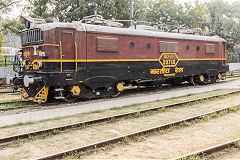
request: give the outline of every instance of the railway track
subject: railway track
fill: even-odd
[[[107,146],[111,144],[115,144],[121,142],[122,142],[127,139],[133,138],[139,136],[145,135],[151,133],[157,132],[161,130],[165,130],[169,128],[174,126],[178,126],[181,124],[188,122],[193,122],[204,118],[213,115],[215,116],[225,111],[230,112],[233,108],[238,107],[239,109],[239,105],[235,106],[233,106],[220,109],[206,113],[202,114],[192,117],[169,123],[158,126],[151,128],[139,131],[124,135],[116,137],[102,141],[91,144],[84,146],[79,147],[64,151],[49,155],[42,157],[36,159],[39,160],[46,160],[59,159],[63,158],[68,155],[73,155],[78,153],[79,152],[84,152]]]
[[[127,96],[137,92],[138,94],[142,94],[152,92],[152,91],[156,92],[160,91],[160,90],[164,92],[165,91],[169,90],[169,88],[172,89],[176,89],[184,87],[189,84],[182,84],[180,85],[168,85],[164,86],[161,88],[152,87],[146,88],[136,88],[126,89],[119,97],[119,98]],[[0,107],[0,112],[9,111],[14,110],[27,108],[36,105],[36,103],[27,102],[21,101],[11,101],[9,102],[0,102],[0,106],[3,105],[10,105],[15,103],[16,105],[13,107]],[[58,102],[60,101],[54,102],[49,102],[42,104],[37,105],[38,109],[45,106],[49,106],[71,104],[77,104],[83,102],[90,101],[88,100],[76,100],[78,101],[70,102]],[[22,103],[26,103],[24,105],[24,107]],[[225,83],[223,82],[225,81],[221,82],[219,83]],[[19,105],[17,104],[18,102],[19,104]],[[30,105],[25,105],[28,104]]]
[[[9,91],[0,91],[0,95],[1,94],[14,93],[19,92],[21,91],[17,91],[13,92],[13,90]]]
[[[115,120],[121,119],[122,118],[136,115],[140,115],[146,113],[152,112],[175,107],[180,106],[186,104],[197,102],[204,100],[215,98],[222,96],[225,96],[233,94],[239,93],[240,91],[234,91],[232,92],[228,92],[228,93],[211,96],[200,98],[192,100],[185,101],[177,103],[174,103],[169,105],[159,106],[147,109],[121,114],[101,118],[88,121],[70,124],[62,126],[55,127],[47,129],[30,132],[25,133],[11,136],[0,138],[0,145],[6,145],[17,140],[24,139],[26,139],[30,137],[37,136],[45,134],[50,133],[56,134],[55,131],[64,131],[68,129],[78,128],[79,127],[83,126],[87,126],[96,124],[110,121],[114,119]]]
[[[31,107],[35,105],[35,104],[26,105],[27,103],[28,102],[20,101],[13,101],[9,102],[0,102],[0,106],[3,105],[10,105],[18,103],[20,103],[20,105],[15,106],[17,107],[12,107],[0,108],[0,112],[3,112],[12,110],[23,109],[31,106]]]
[[[197,151],[184,155],[174,158],[171,160],[176,160],[191,159],[191,157],[200,156],[200,157],[215,153],[216,152],[226,149],[230,147],[232,147],[236,144],[235,143],[240,141],[240,138],[236,139],[223,143],[209,147],[202,149],[198,151]]]

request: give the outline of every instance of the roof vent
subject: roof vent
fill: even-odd
[[[120,28],[124,25],[122,23],[111,21],[113,20],[108,20],[102,19],[104,18],[100,15],[95,14],[93,15],[92,15],[84,17],[83,18],[80,22],[83,23],[89,24],[100,25],[105,26],[116,27]]]
[[[36,25],[40,24],[44,24],[47,22],[43,19],[35,18],[33,18],[29,16],[20,16],[20,19],[22,23],[24,23],[26,28],[29,29],[33,29]]]

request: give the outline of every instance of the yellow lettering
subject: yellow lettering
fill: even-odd
[[[176,67],[175,69],[175,73],[179,73],[183,72],[184,68],[183,67],[181,68]]]
[[[170,73],[170,68],[164,68],[160,69],[150,69],[150,74],[163,74]]]
[[[171,74],[164,74],[164,76],[175,76],[175,73]]]

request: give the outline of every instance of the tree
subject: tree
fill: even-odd
[[[5,20],[2,20],[1,25],[2,25],[2,29],[1,30],[3,34],[13,33],[14,34],[19,35],[19,31],[23,30],[25,28],[23,24],[18,20],[14,19],[9,19]]]
[[[178,21],[180,17],[180,15],[183,11],[182,8],[183,10],[182,6],[176,4],[174,0],[158,0],[156,1],[152,1],[152,3],[150,5],[150,9],[147,15],[147,18],[149,21],[161,23],[172,25],[177,25],[182,22]]]
[[[0,33],[0,55],[2,52],[3,40],[3,36],[1,32]]]
[[[58,17],[60,21],[68,22],[77,21],[83,18],[84,16],[94,14],[94,9],[92,5],[86,0],[55,0],[53,1],[54,9],[52,12],[52,16],[54,17]]]
[[[53,7],[51,1],[52,0],[28,0],[29,4],[26,8],[29,12],[31,17],[36,18],[40,18],[44,19],[48,22],[51,22],[52,20],[52,12],[51,8]]]
[[[234,52],[235,52],[235,49],[240,42],[240,33],[239,29],[240,25],[240,2],[236,2],[231,5],[229,3],[222,0],[213,0],[207,3],[206,2],[207,9],[207,13],[209,18],[207,19],[208,23],[209,33],[211,35],[217,35],[220,37],[224,38],[228,43],[228,47],[229,51]]]
[[[0,12],[1,16],[3,13],[7,13],[7,12],[11,11],[11,7],[16,4],[20,2],[20,0],[1,0],[0,3]]]
[[[206,12],[205,5],[201,4],[199,4],[198,0],[195,1],[194,5],[191,4],[186,2],[182,5],[183,4],[178,4],[173,0],[159,0],[155,1],[152,1],[150,8],[147,15],[147,20],[160,23],[166,24],[172,26],[172,28],[176,28],[182,26],[184,26],[190,28],[200,28],[204,29],[204,24],[206,21],[206,16],[205,18]]]
[[[59,20],[63,22],[67,22],[78,21],[82,19],[83,17],[95,14],[95,13],[101,15],[106,19],[125,19],[123,20],[129,19],[129,0],[51,0],[53,1],[47,0],[29,0],[30,4],[27,8],[30,12],[32,17],[41,18],[46,19],[44,20],[50,21],[55,17],[59,18]],[[145,0],[141,0],[139,1],[143,1]]]
[[[206,21],[206,8],[204,4],[199,4],[199,2],[200,1],[196,0],[194,5],[193,5],[190,3],[184,3],[184,11],[180,18],[181,23],[185,25],[190,28],[202,28],[200,29],[205,30],[204,25]]]
[[[53,15],[57,17],[62,21],[68,21],[66,22],[76,21],[81,19],[85,16],[87,16],[95,14],[95,13],[101,15],[106,19],[112,19],[110,18],[121,19],[129,19],[129,4],[128,0],[110,0],[112,1],[106,0],[54,0],[53,4],[54,4],[55,8],[53,11]]]

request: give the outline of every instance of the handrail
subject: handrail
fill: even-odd
[[[75,72],[77,72],[77,43],[75,41],[75,61],[76,65]]]
[[[29,46],[21,47],[21,49],[34,47],[35,46],[52,46],[59,47],[61,45],[55,44],[42,44],[40,45],[35,45]]]
[[[63,54],[62,56],[62,44],[60,40],[60,46],[59,44],[60,48],[60,57],[61,69],[61,73],[62,71],[62,60],[63,62],[62,58]]]

